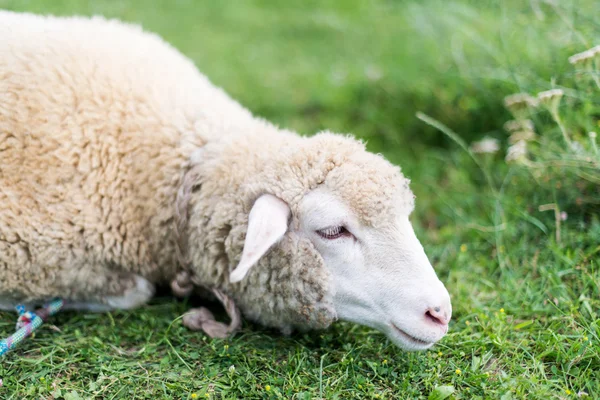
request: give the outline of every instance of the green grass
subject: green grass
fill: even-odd
[[[0,399],[45,398],[227,398],[426,398],[439,386],[452,386],[455,399],[575,398],[584,391],[590,399],[600,397],[600,222],[592,209],[584,208],[575,200],[579,195],[568,172],[559,169],[545,179],[535,179],[519,166],[507,166],[501,154],[478,159],[481,168],[453,141],[415,117],[417,111],[425,112],[460,134],[466,142],[486,134],[506,140],[501,128],[510,115],[502,108],[503,95],[524,90],[537,92],[551,87],[551,80],[573,75],[566,57],[598,43],[600,28],[594,19],[600,10],[600,3],[590,0],[550,2],[538,1],[349,1],[168,1],[0,0],[0,8],[67,14],[101,14],[138,22],[159,33],[191,57],[209,77],[258,114],[308,135],[322,128],[354,133],[368,140],[372,151],[382,151],[412,178],[418,204],[413,221],[429,256],[452,295],[454,314],[449,335],[431,351],[407,354],[394,347],[383,335],[353,324],[339,323],[327,331],[287,336],[248,323],[232,340],[212,340],[182,327],[179,316],[191,306],[166,296],[135,312],[104,314],[63,313],[51,321],[60,331],[44,326],[37,335],[1,361]],[[573,94],[584,104],[576,118],[586,118],[585,130],[597,128],[597,101],[581,89]],[[562,241],[555,241],[554,214],[537,210],[539,205],[557,202],[570,216],[561,226]],[[14,327],[14,314],[0,314],[0,332],[7,336]],[[536,120],[554,138],[549,119],[541,114]],[[565,108],[567,120],[576,119],[574,108]]]

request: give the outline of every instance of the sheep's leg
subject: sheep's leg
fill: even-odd
[[[130,309],[138,307],[149,301],[155,292],[154,285],[140,275],[128,272],[116,271],[101,267],[86,266],[82,268],[71,268],[61,271],[53,281],[46,281],[46,285],[38,284],[30,292],[27,297],[26,307],[31,310],[41,306],[47,301],[60,296],[65,302],[64,310],[78,310],[94,312],[104,312],[117,309]],[[15,297],[9,298],[0,296],[0,310],[14,310],[14,306],[22,301]]]
[[[104,312],[117,309],[130,309],[138,307],[150,300],[155,290],[153,284],[139,275],[128,273],[110,273],[103,275],[91,276],[88,270],[85,283],[81,283],[73,280],[63,292],[64,296],[56,296],[65,298],[66,302],[63,310],[80,310],[94,312]],[[15,306],[21,302],[13,298],[0,296],[0,311],[15,311]],[[32,310],[43,305],[43,300],[25,302],[26,310]]]
[[[119,309],[130,309],[138,307],[144,304],[151,299],[155,292],[154,285],[144,278],[138,275],[131,273],[109,273],[95,277],[87,276],[85,287],[83,293],[71,290],[66,299],[65,309],[76,310],[82,310],[94,312],[101,312]]]
[[[153,296],[155,292],[154,285],[144,278],[138,275],[132,274],[131,277],[135,283],[131,287],[127,288],[121,295],[108,295],[104,297],[105,304],[115,309],[129,309],[138,307],[148,302]]]
[[[79,301],[77,302],[67,302],[63,308],[65,310],[82,310],[94,312],[102,312],[109,311],[113,309],[111,306],[104,304],[93,302],[89,302]],[[4,298],[0,298],[0,311],[15,312],[17,304],[22,304],[17,302],[12,299]],[[41,302],[35,302],[31,303],[25,303],[25,309],[28,311],[32,311],[39,307],[44,303]]]
[[[19,271],[15,268],[14,274],[10,269],[10,264],[3,265],[0,258],[0,268],[9,269],[6,273],[11,279],[0,279],[0,310],[13,311],[16,304],[26,303],[30,310],[40,306],[52,298],[60,297],[66,301],[66,309],[84,310],[101,312],[116,309],[129,309],[137,307],[147,302],[154,295],[154,286],[146,279],[132,272],[112,269],[102,264],[96,264],[75,260],[69,257],[60,257],[59,253],[53,257],[50,264],[37,265],[33,264],[26,265],[25,271]],[[0,278],[5,278],[2,272]]]
[[[73,310],[95,312],[105,312],[117,309],[126,309],[135,307],[139,305],[144,304],[132,299],[133,295],[129,294],[119,298],[116,296],[112,297],[107,300],[109,304],[104,304],[97,301],[69,301],[65,303],[63,310]],[[22,304],[11,299],[5,298],[0,298],[0,311],[15,312],[17,304]],[[43,301],[24,303],[26,311],[32,311],[43,305]],[[115,307],[114,305],[115,301],[121,304],[121,307]],[[127,303],[123,306],[123,302]]]

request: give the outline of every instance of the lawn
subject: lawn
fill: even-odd
[[[433,399],[549,399],[600,398],[600,242],[598,153],[589,149],[586,132],[599,128],[600,89],[581,81],[567,57],[598,44],[600,3],[593,0],[543,1],[402,0],[255,1],[133,0],[0,0],[0,8],[58,14],[100,14],[136,22],[160,34],[191,58],[215,82],[257,114],[307,135],[325,128],[366,138],[370,148],[402,166],[417,196],[417,207],[412,220],[430,259],[451,293],[454,312],[449,334],[431,350],[420,353],[403,353],[377,332],[348,323],[338,323],[327,331],[287,336],[245,322],[243,331],[229,340],[214,340],[182,327],[180,317],[191,305],[164,294],[140,310],[107,314],[61,313],[18,349],[4,358],[0,367],[0,399],[269,398],[300,399],[328,398]],[[560,126],[545,112],[534,113],[533,119],[540,136],[532,150],[545,167],[505,162],[508,137],[502,125],[512,117],[503,104],[504,96],[523,91],[535,92],[558,87],[566,89],[560,111],[571,138],[584,144],[587,164],[575,163],[562,147]],[[495,154],[473,154],[468,145],[486,135],[499,140],[501,151]],[[0,332],[4,337],[14,329],[15,314],[0,313]],[[556,206],[561,212],[539,211]]]

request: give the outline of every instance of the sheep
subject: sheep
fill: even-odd
[[[60,17],[0,11],[0,166],[0,307],[8,309],[18,302],[35,303],[61,295],[73,309],[96,311],[137,308],[154,296],[156,286],[172,282],[175,292],[190,293],[190,288],[219,297],[236,320],[237,308],[247,319],[286,332],[326,328],[339,319],[371,327],[386,334],[393,343],[406,350],[426,350],[446,334],[452,311],[449,293],[436,274],[408,219],[415,205],[408,178],[381,155],[368,152],[364,143],[350,136],[326,131],[304,137],[257,117],[202,75],[192,62],[158,36],[129,23],[97,17]]]

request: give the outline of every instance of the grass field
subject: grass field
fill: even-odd
[[[449,335],[428,352],[407,354],[394,347],[382,334],[347,323],[339,323],[327,331],[285,336],[245,322],[243,331],[230,340],[213,340],[183,328],[178,317],[191,306],[166,296],[155,299],[152,304],[137,311],[94,314],[65,313],[51,320],[57,329],[46,326],[0,364],[0,399],[267,398],[302,399],[368,398],[389,399],[551,399],[600,398],[600,238],[598,169],[547,168],[541,175],[503,161],[507,137],[501,127],[511,116],[502,105],[504,96],[518,91],[539,91],[555,87],[556,80],[571,81],[576,77],[566,58],[598,43],[600,3],[592,0],[425,1],[347,0],[273,2],[264,0],[216,1],[0,0],[0,8],[59,14],[101,14],[140,23],[163,36],[191,58],[215,82],[256,113],[307,135],[324,128],[353,133],[368,140],[370,150],[381,152],[400,165],[411,180],[418,201],[413,221],[430,259],[452,295],[454,312]],[[600,98],[593,89],[578,86],[565,97],[563,118],[591,130],[598,128]],[[500,139],[502,153],[491,155],[473,155],[460,146],[486,135]],[[551,148],[561,135],[549,117],[541,113],[534,119],[543,135],[538,152]],[[420,110],[459,134],[457,140],[415,117]],[[557,241],[555,215],[538,207],[554,203],[567,213]],[[1,313],[0,333],[7,336],[14,327],[15,315]],[[584,141],[583,128],[572,130],[573,138]],[[593,184],[579,186],[582,176]]]

